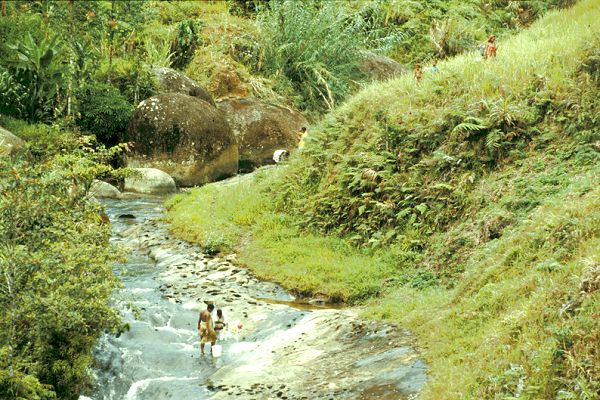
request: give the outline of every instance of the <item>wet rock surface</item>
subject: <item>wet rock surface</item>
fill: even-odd
[[[158,202],[137,199],[126,201],[106,200],[115,233],[113,241],[129,249],[132,255],[127,264],[120,266],[124,287],[115,297],[132,329],[117,338],[106,336],[98,348],[99,368],[96,372],[101,390],[92,397],[98,399],[353,399],[407,399],[416,397],[425,380],[427,370],[413,348],[413,339],[401,328],[362,320],[354,309],[296,308],[284,304],[295,299],[277,285],[260,281],[245,269],[237,265],[235,255],[212,257],[205,254],[196,246],[172,237],[167,224],[155,219],[163,212]],[[236,335],[220,341],[223,347],[223,357],[200,356],[196,327],[198,312],[206,307],[206,301],[214,302],[217,308],[223,309],[227,320],[243,322],[243,329]],[[124,213],[136,218],[119,219]],[[142,204],[142,211],[135,204]]]

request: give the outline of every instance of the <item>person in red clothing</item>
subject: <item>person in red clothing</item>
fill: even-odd
[[[422,80],[423,72],[421,64],[417,63],[415,66],[414,75],[415,80],[418,82],[419,82]]]
[[[496,57],[497,48],[496,43],[496,37],[495,35],[491,35],[488,39],[486,43],[484,54],[485,61],[486,60]]]

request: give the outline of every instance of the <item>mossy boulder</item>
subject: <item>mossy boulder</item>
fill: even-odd
[[[379,55],[369,52],[365,52],[359,64],[359,70],[364,74],[366,78],[372,81],[380,81],[389,79],[400,75],[409,71],[409,69],[392,59],[391,58]]]
[[[4,128],[0,127],[0,156],[13,156],[17,154],[25,151],[25,142],[21,139]]]
[[[274,105],[252,98],[232,98],[217,102],[217,108],[223,111],[238,141],[240,157],[240,168],[245,169],[251,169],[262,165],[274,163],[273,155],[276,150],[285,150],[290,151],[296,148],[302,136],[308,128],[308,123],[302,114],[287,108]]]
[[[215,105],[214,101],[210,94],[198,83],[182,73],[173,69],[159,66],[153,66],[152,71],[157,83],[159,92],[162,94],[167,93],[180,93],[199,98],[213,105]]]
[[[239,157],[236,139],[222,111],[201,99],[178,93],[168,93],[152,97],[140,103],[134,112],[129,127],[129,140],[134,142],[133,153],[127,157],[127,166],[132,167],[147,167],[160,169],[173,177],[179,186],[193,186],[215,181],[237,173]]]

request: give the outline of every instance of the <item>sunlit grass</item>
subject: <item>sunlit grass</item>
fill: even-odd
[[[236,252],[240,263],[246,266],[260,278],[275,282],[301,295],[323,295],[334,301],[354,302],[368,298],[380,292],[382,279],[395,273],[389,262],[383,259],[383,254],[364,254],[348,245],[342,238],[326,237],[301,231],[290,217],[274,211],[268,186],[278,171],[271,171],[232,185],[216,184],[194,189],[191,193],[177,196],[167,203],[173,231],[179,236],[190,241],[200,243],[204,248],[214,252]]]
[[[558,369],[575,376],[580,368],[597,377],[598,354],[593,351],[595,344],[583,340],[570,347],[558,341],[557,333],[564,332],[574,340],[581,338],[576,325],[584,323],[598,334],[600,321],[596,320],[600,298],[599,292],[579,294],[585,272],[600,265],[600,173],[597,169],[573,180],[572,184],[501,238],[488,244],[469,260],[464,277],[456,288],[448,292],[433,290],[419,292],[405,288],[394,290],[368,308],[368,314],[399,321],[417,333],[431,366],[433,377],[424,398],[439,399],[466,398],[490,398],[494,384],[507,385],[505,393],[516,393],[518,380],[522,379],[532,398],[554,398],[559,383],[552,380]],[[576,317],[575,310],[559,312],[579,296],[582,300],[581,309],[592,311],[591,315]],[[556,358],[556,353],[565,351],[568,362]],[[572,385],[571,390],[575,393],[577,388]],[[575,322],[578,317],[585,320]]]

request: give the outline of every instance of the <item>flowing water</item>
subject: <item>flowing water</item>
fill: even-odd
[[[276,285],[259,281],[245,270],[236,266],[234,257],[210,258],[195,246],[173,238],[169,233],[166,224],[156,220],[163,214],[162,197],[141,197],[128,200],[104,200],[113,228],[112,242],[130,249],[129,261],[114,268],[124,285],[114,293],[113,300],[130,329],[117,337],[105,335],[95,350],[98,390],[89,398],[97,400],[134,399],[166,399],[273,398],[302,399],[324,398],[396,399],[416,397],[425,379],[425,366],[413,349],[411,337],[398,328],[364,322],[353,310],[332,309],[297,301]],[[223,352],[221,357],[212,357],[208,346],[206,356],[200,357],[197,327],[198,313],[208,299],[224,310],[229,321],[241,321],[244,327],[240,333],[221,341]]]

